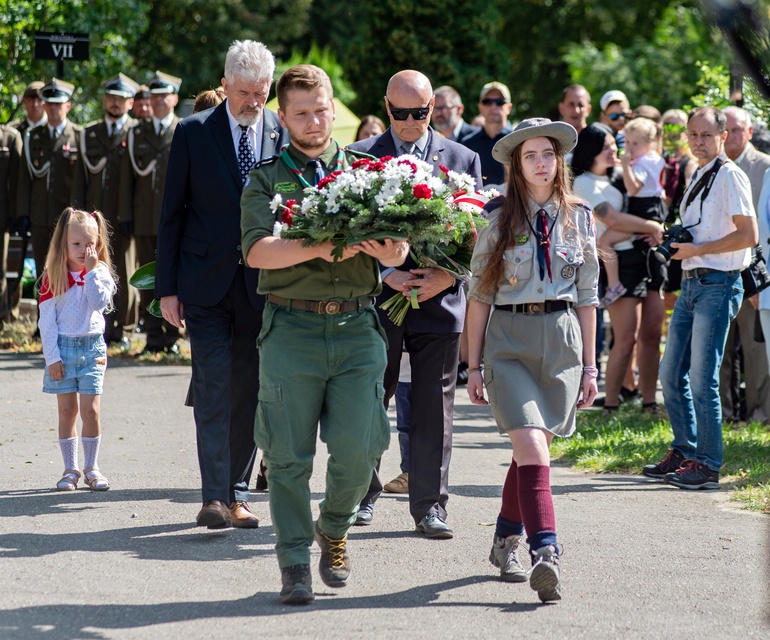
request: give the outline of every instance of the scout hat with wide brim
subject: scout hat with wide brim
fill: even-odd
[[[559,143],[562,153],[566,153],[572,150],[577,142],[577,132],[572,125],[562,122],[554,122],[547,118],[529,118],[518,123],[512,132],[504,137],[495,144],[492,150],[492,155],[494,159],[503,164],[507,164],[510,160],[514,149],[525,140],[538,137],[548,137],[556,139]]]

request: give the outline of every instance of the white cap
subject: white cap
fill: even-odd
[[[616,90],[610,90],[603,95],[600,100],[600,107],[601,111],[605,111],[609,103],[617,101],[623,101],[628,103],[627,97],[622,91]]]

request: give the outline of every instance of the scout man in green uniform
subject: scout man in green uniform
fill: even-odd
[[[33,251],[38,277],[42,274],[49,244],[55,224],[62,211],[71,204],[70,197],[75,170],[79,159],[79,139],[81,128],[68,121],[67,116],[71,106],[70,101],[75,88],[72,84],[53,78],[40,92],[48,119],[47,124],[26,130],[24,138],[24,165],[19,172],[17,196],[17,229],[31,230]]]
[[[138,263],[142,265],[155,260],[155,251],[168,161],[174,132],[179,119],[173,111],[178,101],[178,92],[182,79],[157,70],[148,87],[152,107],[152,116],[139,122],[128,131],[127,154],[122,158],[120,189],[120,205],[119,216],[122,224],[131,229],[135,241]],[[140,316],[143,320],[148,340],[143,353],[154,353],[162,351],[178,352],[179,330],[164,320],[151,315],[146,310],[154,295],[154,291],[141,291]]]
[[[128,275],[134,271],[136,261],[135,252],[130,230],[120,223],[118,216],[121,161],[126,154],[126,143],[127,133],[135,121],[127,115],[139,84],[120,72],[103,83],[104,92],[103,103],[105,114],[104,118],[86,125],[80,135],[80,161],[76,168],[71,197],[73,206],[89,211],[100,210],[113,231],[110,241],[113,260],[116,267],[118,290],[113,302],[114,308],[109,314],[105,314],[105,327],[104,338],[107,343],[116,343],[127,349],[130,341],[124,335],[124,327],[135,325],[137,312],[136,290],[128,285]]]
[[[347,166],[362,155],[346,151],[331,139],[334,111],[332,86],[326,73],[313,65],[299,65],[284,72],[277,84],[280,123],[289,131],[290,143],[279,156],[262,162],[251,172],[242,196],[242,247],[248,266],[261,269],[258,292],[267,296],[262,329],[258,342],[260,353],[260,386],[254,439],[263,452],[269,470],[271,511],[277,539],[276,549],[282,574],[281,602],[298,605],[313,600],[309,563],[309,548],[315,538],[321,548],[319,572],[327,586],[343,587],[350,573],[345,538],[368,486],[376,460],[388,446],[389,430],[383,402],[383,382],[387,343],[372,302],[381,289],[377,260],[388,267],[402,265],[409,250],[406,242],[368,241],[347,248],[338,262],[331,257],[331,243],[305,248],[301,242],[272,236],[276,217],[269,205],[276,193],[301,202],[304,190],[322,175]],[[310,508],[309,486],[319,420],[321,432],[329,453],[326,490],[314,530]]]

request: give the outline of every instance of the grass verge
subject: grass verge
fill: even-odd
[[[601,411],[579,411],[577,431],[570,439],[554,439],[551,450],[553,459],[568,463],[580,469],[596,473],[617,473],[640,474],[644,465],[661,459],[671,444],[671,425],[663,416],[653,416],[642,413],[638,404],[621,405],[619,412],[614,417],[601,417]],[[756,423],[745,425],[727,425],[723,426],[724,460],[720,475],[722,486],[733,490],[732,500],[739,502],[746,509],[770,514],[770,427]]]
[[[144,336],[133,334],[128,349],[109,344],[107,352],[110,359],[134,360],[138,362],[164,364],[191,364],[190,346],[187,340],[178,341],[179,353],[142,353],[145,343]],[[42,344],[40,338],[33,337],[36,327],[36,321],[26,319],[5,323],[0,330],[0,349],[16,353],[42,353]]]

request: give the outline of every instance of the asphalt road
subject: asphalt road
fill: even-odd
[[[373,526],[354,528],[348,538],[353,572],[345,589],[328,589],[317,575],[318,547],[311,549],[316,602],[300,608],[279,604],[280,577],[273,549],[274,537],[266,494],[252,494],[252,508],[263,521],[259,529],[210,531],[193,526],[201,498],[191,409],[183,406],[190,368],[110,362],[102,402],[103,443],[99,463],[113,487],[104,493],[53,491],[63,467],[57,443],[55,398],[42,394],[42,356],[0,353],[0,639],[190,639],[220,637],[273,638],[520,638],[770,638],[770,518],[737,510],[724,492],[684,492],[641,477],[610,475],[591,476],[554,466],[552,481],[562,555],[563,601],[543,606],[527,584],[502,584],[487,559],[511,450],[494,429],[489,410],[471,406],[461,388],[456,408],[449,519],[457,534],[453,540],[427,540],[414,533],[405,497],[384,494],[377,504]],[[325,448],[321,442],[311,488],[315,512],[323,491]],[[387,480],[398,474],[398,451],[394,427],[391,448],[382,461]]]

